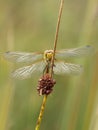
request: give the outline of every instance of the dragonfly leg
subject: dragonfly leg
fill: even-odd
[[[54,63],[53,68],[57,66],[55,65]],[[53,69],[53,73],[54,75],[54,71]]]
[[[47,63],[43,71],[43,75],[47,73],[49,73],[50,68],[50,64],[48,63]]]
[[[46,65],[43,71],[43,76],[45,72],[47,66]]]

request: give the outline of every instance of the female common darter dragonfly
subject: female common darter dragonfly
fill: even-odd
[[[12,77],[20,79],[25,79],[30,77],[36,73],[36,72],[40,72],[43,73],[47,67],[46,67],[47,65],[49,70],[51,67],[51,63],[53,55],[53,50],[46,50],[42,53],[38,52],[31,53],[21,52],[11,52],[9,51],[4,53],[4,57],[8,60],[12,62],[30,64],[28,65],[15,70],[12,74]],[[80,65],[70,63],[67,63],[63,60],[67,60],[65,59],[73,57],[78,57],[87,56],[93,53],[94,49],[95,48],[89,45],[85,45],[87,46],[78,47],[80,48],[65,49],[58,51],[56,51],[55,56],[54,64],[53,69],[53,73],[56,74],[80,74],[84,68]]]

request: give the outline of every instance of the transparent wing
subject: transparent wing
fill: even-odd
[[[55,75],[56,74],[69,74],[67,75],[74,74],[79,74],[83,71],[83,67],[79,65],[75,64],[68,63],[60,62],[55,62],[55,65],[53,69]]]
[[[19,52],[5,52],[4,55],[4,57],[8,60],[12,62],[21,63],[32,63],[38,60],[42,59],[42,53],[33,53]]]
[[[94,48],[93,46],[87,45],[82,47],[70,49],[66,50],[66,49],[59,51],[55,54],[55,57],[61,59],[59,58],[64,58],[62,59],[66,58],[64,59],[71,57],[76,57],[87,56],[93,54],[95,49]]]
[[[37,72],[40,72],[38,73],[43,72],[44,69],[46,64],[44,63],[46,62],[38,62],[40,63],[32,64],[32,65],[20,68],[13,72],[11,76],[14,78],[20,79],[24,79],[32,77],[30,76],[33,75]]]

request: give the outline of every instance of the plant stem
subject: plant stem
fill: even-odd
[[[35,130],[39,130],[42,119],[43,114],[45,107],[47,99],[47,95],[44,95],[43,101],[41,107],[40,113],[38,118]]]
[[[50,74],[52,78],[53,72],[53,68],[54,64],[55,54],[57,44],[59,29],[60,23],[62,12],[64,1],[65,0],[61,0],[60,5],[59,13],[58,18],[56,29],[55,37],[54,41],[53,54],[52,62],[51,63],[52,65]],[[41,107],[41,108],[37,122],[35,129],[35,130],[39,130],[42,119],[42,118],[44,111],[47,99],[47,95],[44,95],[43,101]]]
[[[58,18],[57,23],[55,37],[54,41],[53,54],[52,62],[51,73],[51,78],[53,74],[53,69],[55,57],[55,55],[57,44],[58,36],[60,24],[62,12],[63,8],[64,0],[61,0],[60,5]]]

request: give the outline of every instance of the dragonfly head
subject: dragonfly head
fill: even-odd
[[[44,60],[47,61],[51,61],[53,56],[53,50],[46,50],[44,53]]]

